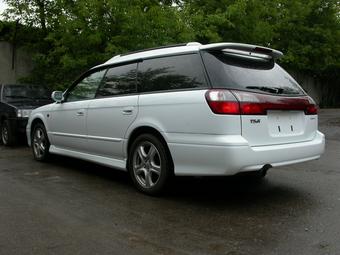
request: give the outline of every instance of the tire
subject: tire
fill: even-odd
[[[14,131],[10,127],[9,121],[8,120],[4,120],[1,126],[1,141],[3,145],[8,146],[12,146],[16,144],[16,139]]]
[[[171,157],[165,144],[152,134],[142,134],[134,141],[129,151],[128,164],[128,170],[131,178],[136,188],[143,193],[150,195],[158,195],[164,190],[169,181],[169,180],[173,173],[173,165]]]
[[[38,124],[34,125],[32,134],[31,139],[31,145],[34,158],[38,161],[47,161],[49,157],[49,152],[50,142],[49,142],[45,127],[42,123],[36,123]]]

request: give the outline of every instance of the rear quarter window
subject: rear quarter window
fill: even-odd
[[[304,91],[300,87],[296,81],[282,68],[271,59],[267,59],[240,55],[218,51],[209,52],[204,50],[202,53],[203,60],[213,88],[226,88],[247,90],[251,87],[253,89],[257,87],[260,88],[262,87],[280,89],[282,94],[303,95]]]
[[[170,56],[144,60],[143,62],[139,63],[138,73],[139,87],[139,92],[148,92],[155,91],[174,90],[204,88],[207,86],[203,70],[202,60],[199,54],[187,54],[189,55]]]

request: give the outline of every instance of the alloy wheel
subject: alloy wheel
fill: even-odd
[[[44,156],[46,149],[47,142],[44,131],[39,127],[35,129],[35,130],[33,138],[33,148],[35,155],[37,158],[41,158]]]
[[[133,172],[136,179],[141,186],[148,189],[154,187],[160,179],[161,173],[161,159],[160,154],[156,147],[150,141],[146,141],[137,146],[133,155]]]
[[[8,144],[8,140],[9,136],[8,129],[6,125],[3,125],[1,134],[2,136],[2,141],[4,145]]]

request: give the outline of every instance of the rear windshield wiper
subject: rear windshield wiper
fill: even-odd
[[[277,94],[281,94],[285,91],[284,90],[283,88],[273,87],[257,86],[248,86],[245,88],[250,89],[259,90],[272,93]]]

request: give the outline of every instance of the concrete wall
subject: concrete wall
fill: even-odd
[[[0,83],[17,83],[20,78],[28,75],[32,69],[32,60],[30,54],[19,48],[15,50],[14,63],[14,69],[12,69],[12,62],[13,46],[9,43],[4,41],[0,41]]]

